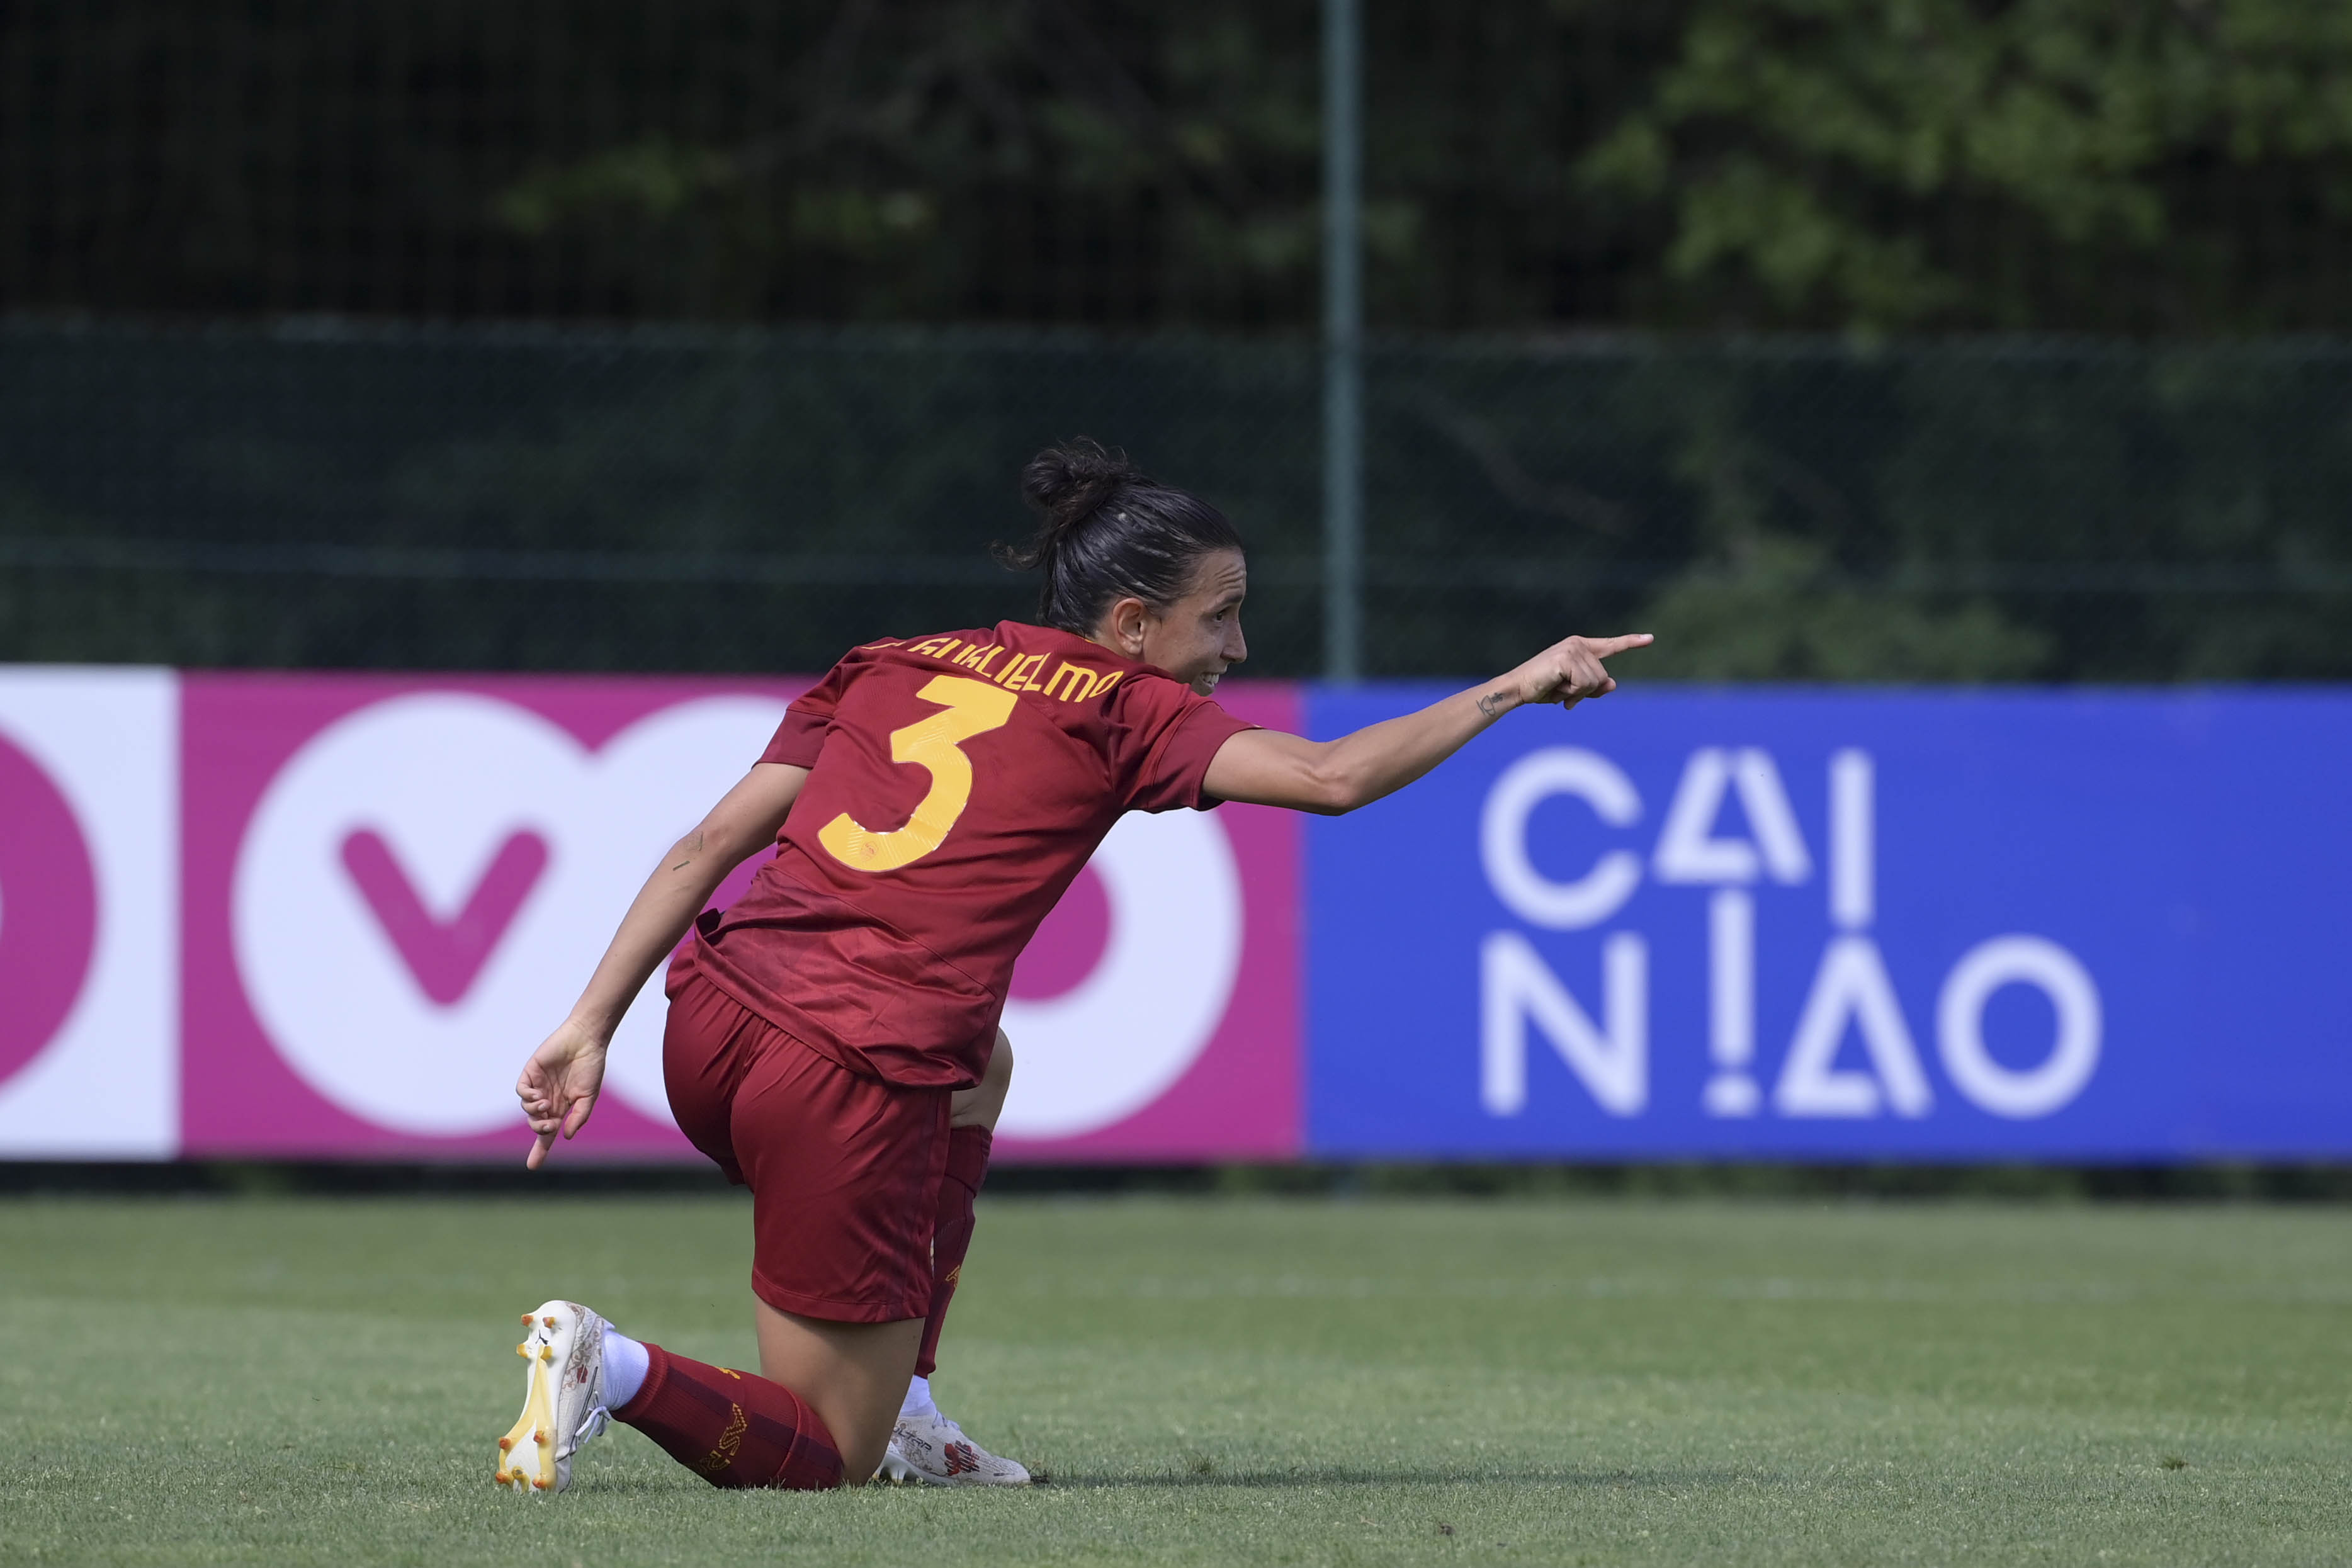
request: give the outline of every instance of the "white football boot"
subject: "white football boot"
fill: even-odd
[[[956,1422],[943,1416],[900,1415],[877,1477],[893,1483],[942,1486],[1024,1486],[1033,1484],[1031,1473],[1016,1461],[992,1455],[971,1441]]]
[[[559,1300],[547,1301],[536,1312],[522,1315],[527,1335],[516,1350],[527,1362],[526,1402],[515,1426],[499,1440],[494,1483],[518,1491],[561,1492],[571,1483],[571,1461],[580,1446],[604,1432],[610,1416],[605,1406],[603,1344],[605,1320],[580,1304]]]

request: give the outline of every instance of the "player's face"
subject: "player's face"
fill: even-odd
[[[1202,695],[1212,695],[1226,669],[1245,660],[1247,652],[1239,617],[1246,589],[1246,559],[1238,549],[1221,549],[1201,559],[1187,593],[1165,609],[1144,617],[1141,660],[1171,673]]]

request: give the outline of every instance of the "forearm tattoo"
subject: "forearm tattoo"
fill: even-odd
[[[1492,692],[1479,695],[1476,705],[1484,716],[1491,720],[1498,716],[1506,708],[1507,695],[1501,692]]]

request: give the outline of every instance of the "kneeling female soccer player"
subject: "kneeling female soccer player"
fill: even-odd
[[[1024,471],[1024,491],[1045,518],[1017,565],[1044,570],[1040,621],[877,643],[853,651],[791,708],[762,758],[648,878],[569,1019],[530,1056],[517,1089],[537,1139],[531,1166],[589,1118],[614,1026],[657,962],[695,927],[667,978],[667,1085],[678,1124],[699,1149],[752,1192],[759,1375],[710,1366],[625,1337],[583,1306],[553,1300],[526,1318],[527,1404],[497,1461],[500,1484],[562,1490],[577,1446],[618,1418],[719,1487],[830,1488],[877,1473],[917,1366],[925,1370],[959,1269],[1008,1063],[997,1026],[1015,958],[1120,814],[1243,801],[1338,814],[1378,800],[1422,776],[1515,706],[1594,698],[1614,689],[1601,661],[1649,637],[1569,638],[1502,676],[1407,716],[1324,743],[1244,725],[1210,699],[1221,675],[1246,656],[1239,618],[1247,575],[1240,536],[1218,510],[1089,445],[1043,452]],[[741,899],[721,914],[698,915],[731,868],[771,842],[778,848]],[[945,1479],[985,1458],[908,1453],[917,1474]]]

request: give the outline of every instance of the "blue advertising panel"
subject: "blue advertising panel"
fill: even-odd
[[[1308,833],[1308,1152],[1333,1156],[2179,1159],[2352,1155],[2352,696],[2332,692],[2001,693],[1649,688],[1577,707],[1516,713],[1418,785]],[[1381,686],[1311,693],[1312,733],[1330,737],[1436,699],[1443,688]]]

